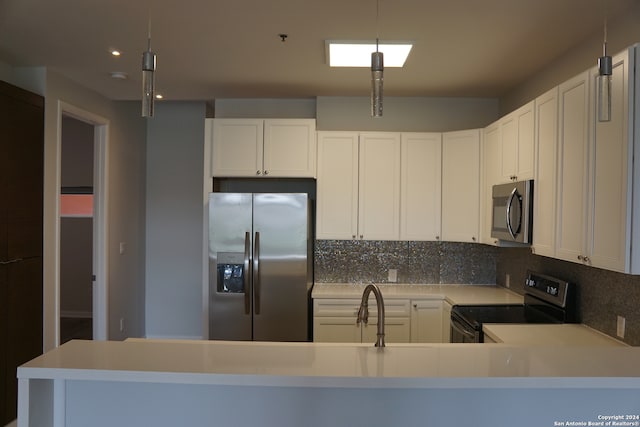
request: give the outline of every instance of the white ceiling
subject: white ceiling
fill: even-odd
[[[320,96],[367,96],[370,88],[369,69],[330,69],[326,62],[324,41],[330,39],[369,40],[376,37],[376,0],[0,0],[0,60],[15,66],[46,66],[111,99],[126,100],[140,98],[141,53],[146,49],[148,23],[151,19],[152,50],[157,54],[157,88],[168,100],[203,100],[246,97],[301,98]],[[381,40],[413,40],[415,45],[404,68],[385,70],[385,94],[392,96],[499,96],[527,78],[564,52],[603,28],[605,0],[380,0],[379,35]],[[635,0],[606,0],[609,20],[621,13],[629,12]],[[111,79],[110,72],[124,71],[130,76],[126,81]],[[117,59],[108,53],[111,48],[120,49],[124,54]],[[280,40],[279,33],[289,34],[285,43]],[[600,48],[594,45],[594,64]]]

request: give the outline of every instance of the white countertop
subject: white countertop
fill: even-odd
[[[71,341],[19,367],[18,379],[51,379],[229,385],[327,387],[437,388],[572,387],[588,386],[605,387],[640,387],[640,347],[591,347],[588,352],[579,347],[533,347],[496,344],[392,344],[381,351],[368,344],[231,342],[215,341],[128,340],[124,342],[106,341]]]
[[[626,344],[611,337],[582,324],[483,324],[483,332],[497,342],[516,345],[540,345],[563,346],[626,346]]]
[[[494,285],[472,285],[442,284],[438,285],[422,284],[377,284],[381,291],[384,298],[395,299],[444,299],[453,305],[498,304],[523,304],[523,296],[505,288]],[[316,283],[313,288],[312,299],[360,298],[367,284],[343,283]]]

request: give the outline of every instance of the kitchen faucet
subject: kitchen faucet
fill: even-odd
[[[361,304],[357,316],[357,324],[363,323],[368,324],[368,297],[372,291],[376,299],[378,316],[377,331],[377,339],[375,343],[375,347],[385,347],[384,334],[384,321],[385,317],[384,310],[384,301],[381,292],[377,286],[373,284],[368,284],[363,293]]]

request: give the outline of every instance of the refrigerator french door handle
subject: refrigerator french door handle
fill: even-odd
[[[243,282],[244,296],[245,314],[250,314],[250,298],[251,294],[250,283],[251,270],[250,257],[250,232],[245,232],[244,257],[244,267]]]
[[[260,232],[255,232],[254,244],[253,271],[254,281],[253,279],[254,295],[254,314],[260,314],[260,255]]]
[[[513,204],[516,199],[517,194],[517,190],[518,189],[514,188],[510,195],[508,200],[507,203],[506,219],[508,232],[509,232],[511,236],[515,239],[516,237],[516,233],[511,222],[511,211]]]

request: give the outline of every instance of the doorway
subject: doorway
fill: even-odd
[[[106,222],[106,151],[108,122],[100,117],[60,102],[59,117],[59,160],[58,269],[57,298],[58,343],[62,344],[72,339],[107,339],[107,325]]]

